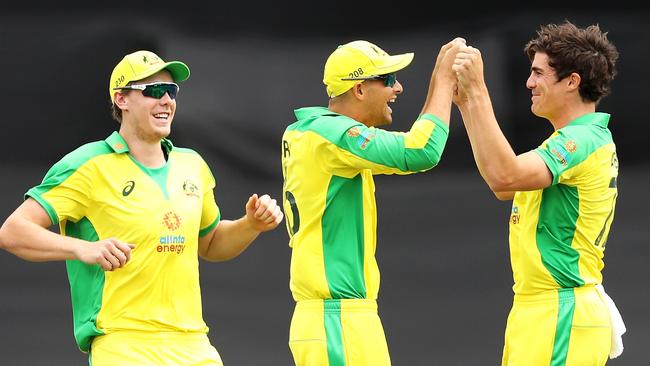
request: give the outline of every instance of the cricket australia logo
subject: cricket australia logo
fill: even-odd
[[[183,182],[182,188],[186,196],[191,196],[195,197],[200,198],[199,191],[198,187],[190,180],[188,179]]]
[[[148,58],[147,55],[143,55],[142,58],[142,62],[145,64],[151,65],[158,64],[162,62],[160,58],[153,56]]]

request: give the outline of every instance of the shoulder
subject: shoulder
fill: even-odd
[[[98,157],[113,153],[113,151],[109,145],[104,141],[97,141],[85,144],[70,152],[53,165],[48,171],[45,176],[44,181],[49,180],[61,181],[66,179],[78,171],[83,170],[88,171],[88,167],[93,166],[90,162],[94,159]],[[89,168],[92,172],[93,168]]]
[[[362,129],[368,128],[361,123],[349,117],[341,115],[323,115],[302,126],[301,131],[306,132],[308,131],[320,136],[332,143],[338,144],[345,135],[347,131],[353,128]]]
[[[584,157],[588,156],[605,145],[614,144],[610,130],[606,127],[591,124],[593,125],[582,125],[568,126],[558,130],[562,143],[567,150],[572,153],[576,153]]]
[[[67,154],[54,165],[56,166],[75,169],[80,167],[90,160],[99,156],[113,153],[111,147],[103,140],[101,141],[96,141],[85,144],[72,151]]]
[[[196,158],[201,158],[201,155],[195,150],[190,148],[180,147],[176,147],[175,145],[172,151],[173,151],[173,153],[183,154],[187,154]]]
[[[178,147],[174,146],[172,150],[170,155],[170,159],[174,159],[174,161],[178,163],[176,166],[180,166],[184,169],[197,169],[203,174],[208,177],[213,177],[211,170],[206,160],[195,150],[190,148]]]
[[[170,155],[172,155],[175,159],[182,160],[186,164],[191,163],[203,165],[208,166],[208,165],[204,158],[195,150],[190,148],[180,147],[174,146],[172,151]]]

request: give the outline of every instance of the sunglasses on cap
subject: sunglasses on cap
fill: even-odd
[[[114,90],[124,89],[135,90],[141,90],[144,96],[151,97],[156,99],[160,99],[167,93],[171,99],[175,99],[178,93],[180,88],[178,84],[169,82],[154,82],[156,83],[127,85],[128,86],[114,88]]]
[[[396,77],[396,73],[388,73],[390,74],[378,75],[373,75],[365,77],[358,77],[344,78],[340,79],[345,81],[352,80],[381,80],[383,81],[385,86],[388,87],[393,87],[397,81]]]

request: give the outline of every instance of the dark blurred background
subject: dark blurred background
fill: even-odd
[[[152,50],[164,59],[186,61],[193,74],[182,84],[171,138],[175,145],[197,149],[210,165],[217,180],[215,194],[224,218],[241,217],[247,196],[254,191],[281,198],[280,141],[284,128],[293,121],[293,108],[328,103],[321,76],[325,60],[337,45],[360,38],[371,41],[390,53],[416,52],[413,63],[397,75],[405,90],[393,107],[393,130],[407,130],[420,111],[437,52],[443,44],[459,35],[482,51],[486,76],[499,123],[517,154],[534,148],[552,132],[550,124],[530,113],[530,92],[524,87],[530,66],[522,48],[542,24],[570,20],[580,26],[598,23],[621,52],[612,94],[603,100],[598,110],[612,114],[610,125],[618,148],[620,163],[619,201],[605,256],[604,285],[617,304],[626,323],[625,352],[609,365],[650,365],[649,270],[650,257],[648,219],[650,164],[646,140],[650,130],[646,118],[650,33],[646,24],[650,11],[643,8],[584,8],[566,6],[530,8],[505,3],[475,6],[458,2],[447,4],[456,10],[432,12],[401,2],[388,8],[348,2],[299,3],[250,1],[206,4],[131,2],[118,9],[102,3],[67,8],[58,2],[41,3],[9,4],[0,15],[0,68],[4,82],[0,89],[5,147],[1,156],[0,217],[3,221],[21,202],[24,191],[40,182],[47,169],[65,154],[83,143],[103,139],[119,127],[111,120],[107,87],[112,68],[126,54],[142,48]],[[394,365],[499,365],[506,317],[512,301],[512,279],[507,242],[508,202],[497,201],[477,173],[459,114],[454,109],[449,140],[441,163],[434,170],[414,176],[376,176],[378,212],[378,260],[383,280],[378,303]],[[290,251],[283,226],[265,235],[239,257],[227,263],[201,263],[204,312],[212,340],[227,365],[293,365],[287,342],[293,303],[288,287]],[[0,365],[87,365],[87,360],[74,344],[68,283],[63,263],[28,263],[3,251],[0,255]]]

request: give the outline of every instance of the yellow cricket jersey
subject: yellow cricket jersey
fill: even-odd
[[[607,127],[610,115],[603,113],[592,113],[580,117],[555,132],[534,151],[544,160],[553,177],[552,185],[542,190],[515,193],[510,220],[510,248],[514,282],[513,290],[517,294],[532,294],[551,289],[568,288],[601,283],[605,245],[613,219],[617,195],[618,160],[611,133]]]
[[[379,287],[379,272],[375,257],[376,239],[376,210],[373,174],[408,174],[428,170],[435,166],[439,161],[447,140],[448,127],[434,115],[423,115],[413,125],[409,132],[394,132],[368,127],[350,118],[335,113],[323,107],[309,107],[295,110],[296,122],[287,127],[282,140],[283,204],[292,252],[290,272],[290,288],[296,301],[311,299],[377,299]]]
[[[61,233],[68,236],[94,241],[113,237],[125,242],[135,244],[130,261],[124,267],[111,272],[104,272],[99,265],[88,265],[76,260],[66,261],[72,299],[75,338],[80,349],[87,352],[94,336],[122,330],[199,332],[207,333],[208,329],[202,317],[201,293],[199,284],[198,239],[213,229],[220,219],[220,213],[214,199],[213,191],[215,181],[205,161],[194,151],[173,146],[169,140],[164,139],[160,142],[168,155],[167,165],[157,169],[145,168],[129,154],[128,146],[119,133],[115,132],[105,140],[87,144],[68,154],[51,168],[41,184],[29,190],[25,195],[38,201],[48,213],[53,223],[59,224]]]

